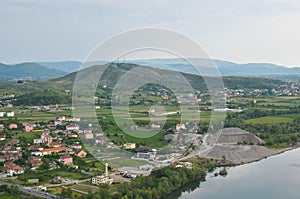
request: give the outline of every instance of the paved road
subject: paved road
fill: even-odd
[[[53,199],[59,198],[58,197],[58,196],[44,192],[30,189],[31,188],[26,188],[21,186],[12,184],[11,183],[1,182],[0,180],[0,185],[16,186],[20,189],[19,190],[25,193],[33,195],[44,198]]]

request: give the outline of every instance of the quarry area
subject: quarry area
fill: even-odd
[[[218,133],[214,134],[209,134],[205,135],[203,139],[203,143],[199,150],[201,151],[197,155],[201,157],[220,159],[225,159],[230,161],[236,164],[241,164],[256,161],[278,153],[280,152],[278,151],[271,150],[263,146],[260,146],[260,144],[264,144],[264,141],[247,131],[237,128],[224,128],[226,129],[221,129]]]

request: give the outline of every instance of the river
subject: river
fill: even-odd
[[[293,150],[256,162],[229,168],[228,171],[228,175],[225,177],[220,176],[216,177],[212,177],[212,174],[208,175],[205,182],[191,184],[186,187],[175,195],[173,198],[188,199],[231,199],[235,198],[250,199],[300,199],[300,148]],[[190,191],[183,191],[188,190]]]

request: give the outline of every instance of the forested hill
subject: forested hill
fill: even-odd
[[[25,63],[13,65],[8,65],[0,63],[0,80],[12,80],[25,79],[40,80],[44,80],[51,79],[63,76],[67,74],[67,73],[62,71],[45,67],[35,63],[31,63],[27,62],[29,63]]]
[[[2,96],[9,93],[13,93],[18,96],[15,102],[16,105],[41,105],[61,103],[71,103],[71,97],[72,89],[76,76],[77,72],[74,72],[63,77],[45,81],[32,81],[20,83],[14,82],[0,82],[0,95]],[[284,83],[282,81],[278,80],[260,78],[240,77],[223,77],[225,87],[232,88],[241,88],[245,89],[249,88],[270,89],[277,85]],[[99,83],[99,93],[106,93],[110,91],[110,88],[113,88],[121,76],[138,65],[125,63],[120,63],[116,64],[111,64],[104,73]],[[205,83],[202,77],[196,75],[181,73],[190,83],[193,88],[202,92],[207,91]],[[82,71],[88,74],[92,74],[91,78],[96,78],[94,72],[97,67],[104,67],[100,65],[96,65],[85,69]],[[160,74],[171,74],[176,72],[172,71],[150,68]],[[103,89],[102,85],[106,85],[107,89]]]

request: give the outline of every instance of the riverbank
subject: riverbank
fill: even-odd
[[[220,176],[216,177],[213,175],[215,172],[210,173],[206,178],[206,181],[201,183],[198,187],[191,186],[193,190],[189,189],[189,186],[185,187],[185,190],[179,190],[177,191],[182,194],[172,198],[191,199],[196,199],[200,198],[211,199],[216,199],[221,198],[226,199],[237,198],[250,199],[254,198],[259,199],[271,198],[278,199],[286,198],[293,199],[298,199],[300,192],[299,190],[300,176],[299,170],[300,166],[300,149],[297,147],[290,147],[279,151],[282,151],[278,154],[263,160],[227,168],[228,174],[225,178]]]

